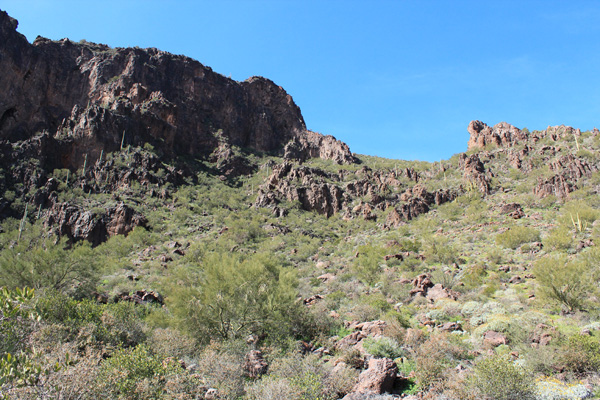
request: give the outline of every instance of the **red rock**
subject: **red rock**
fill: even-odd
[[[352,392],[357,393],[371,393],[380,394],[392,391],[397,376],[398,370],[394,361],[386,358],[380,359],[370,359],[368,363],[368,368],[360,374],[359,381],[353,389]]]
[[[487,331],[484,335],[484,344],[486,344],[492,347],[496,347],[503,344],[507,344],[507,338],[502,334],[498,332],[494,331]]]

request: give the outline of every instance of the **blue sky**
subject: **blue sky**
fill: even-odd
[[[309,129],[334,136],[347,143],[353,152],[390,158],[436,161],[466,150],[468,136],[466,129],[471,119],[479,119],[491,125],[503,121],[532,130],[565,123],[586,130],[600,125],[600,1],[459,1],[262,0],[230,1],[175,0],[67,1],[0,0],[0,8],[19,20],[19,30],[32,42],[38,34],[53,39],[69,38],[75,41],[82,39],[121,47],[130,46],[153,47],[194,58],[218,72],[240,81],[254,75],[265,76],[285,88],[300,107]]]

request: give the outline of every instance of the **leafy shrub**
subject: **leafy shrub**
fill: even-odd
[[[395,359],[404,355],[404,351],[397,341],[393,339],[388,337],[383,336],[378,338],[367,337],[363,342],[363,346],[367,352],[377,358],[386,358]]]
[[[584,230],[592,225],[594,221],[600,218],[600,211],[597,210],[591,207],[583,200],[576,200],[566,203],[558,220],[561,225],[569,229],[575,229],[576,232]]]
[[[534,266],[534,272],[538,284],[537,289],[541,298],[549,301],[558,303],[565,307],[568,311],[585,308],[586,299],[594,292],[596,288],[590,278],[590,267],[585,261],[568,261],[566,255],[560,255],[558,256],[547,256],[537,261]]]
[[[17,239],[18,233],[13,231],[0,235],[0,286],[5,286],[9,288],[23,287],[27,286],[35,289],[44,288],[50,288],[67,292],[78,290],[82,292],[92,289],[96,281],[99,267],[96,256],[89,243],[81,242],[68,249],[67,238],[58,240],[54,237],[43,237],[42,226],[38,225],[29,226],[21,238]]]
[[[515,226],[504,232],[496,236],[496,244],[508,248],[515,249],[525,243],[534,242],[540,240],[540,236],[539,231],[533,228],[519,226]]]
[[[583,374],[587,372],[594,372],[600,370],[600,340],[599,336],[583,335],[576,334],[568,338],[567,342],[562,350],[560,358],[568,370],[576,373]]]
[[[190,273],[193,266],[187,266],[180,271],[182,275],[173,287],[170,299],[173,310],[190,333],[205,342],[213,338],[226,339],[244,337],[252,333],[289,334],[295,318],[300,314],[295,300],[296,294],[296,280],[294,271],[280,267],[280,261],[271,256],[258,254],[244,260],[236,255],[221,253],[208,253],[201,261],[200,268],[196,267],[196,276]]]
[[[550,231],[550,233],[544,238],[543,242],[544,246],[554,250],[566,250],[570,249],[573,245],[573,236],[571,231],[567,227],[561,226]]]
[[[6,288],[0,288],[0,357],[4,357],[8,353],[14,353],[15,351],[22,350],[26,336],[31,332],[33,323],[39,317],[31,305],[34,295],[34,290],[30,288],[17,288],[13,290],[9,290]]]
[[[439,235],[430,235],[423,238],[423,244],[424,254],[428,261],[435,263],[450,264],[456,261],[459,255],[457,249],[452,245],[450,243],[447,237]]]
[[[514,363],[508,356],[495,355],[484,359],[477,363],[474,368],[470,383],[484,398],[498,400],[518,400],[534,399],[535,391],[535,382],[531,373],[523,367]]]
[[[287,381],[288,388],[286,391],[293,396],[291,397],[280,396],[279,398],[286,398],[302,400],[332,400],[338,398],[336,389],[330,385],[331,370],[319,360],[318,356],[312,355],[304,357],[296,353],[276,360],[272,363],[268,377],[271,379],[283,380]]]
[[[48,291],[37,298],[36,308],[46,323],[56,323],[64,325],[68,330],[68,339],[77,341],[80,347],[95,346],[101,344],[119,346],[134,346],[145,340],[144,325],[141,318],[147,313],[147,308],[128,302],[123,302],[108,304],[99,304],[88,299],[76,300],[62,293],[53,291]]]
[[[245,354],[247,347],[244,342],[235,340],[219,343],[215,342],[208,345],[196,360],[197,365],[197,369],[196,373],[201,376],[202,384],[208,387],[215,388],[223,398],[232,399],[238,399],[243,395],[244,391],[245,376],[243,367]]]
[[[381,248],[369,245],[367,245],[358,247],[358,257],[353,264],[352,269],[358,279],[367,285],[373,285],[378,281],[381,271],[380,264],[382,263],[385,250]]]
[[[467,357],[467,350],[464,344],[459,342],[453,337],[445,333],[439,333],[432,336],[420,346],[416,351],[415,363],[416,361],[415,376],[418,387],[422,390],[427,390],[435,385],[439,385],[446,381],[451,373],[452,367],[457,364],[457,360]]]
[[[101,369],[98,379],[98,385],[102,393],[107,395],[111,398],[123,398],[134,399],[157,398],[165,391],[164,386],[166,376],[183,372],[182,367],[173,359],[162,359],[151,354],[145,346],[141,345],[134,348],[118,350],[109,358],[101,364]]]

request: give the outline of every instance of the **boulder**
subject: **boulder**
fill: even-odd
[[[374,358],[369,360],[367,369],[360,374],[358,382],[351,392],[356,393],[372,393],[379,394],[392,392],[398,372],[397,366],[393,360],[386,358],[376,359]]]
[[[484,344],[489,346],[492,347],[496,347],[503,344],[507,344],[507,338],[501,333],[494,331],[487,331],[484,335]]]

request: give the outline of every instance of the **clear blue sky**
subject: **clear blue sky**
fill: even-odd
[[[600,125],[600,1],[490,1],[424,1],[278,0],[266,1],[138,0],[68,1],[0,0],[0,7],[20,22],[18,30],[32,42],[38,34],[53,39],[69,38],[75,41],[82,39],[121,47],[130,46],[153,47],[194,58],[218,72],[240,81],[254,75],[265,76],[285,88],[301,108],[309,129],[331,135],[349,144],[355,153],[402,159],[438,160],[466,150],[468,122],[478,119],[491,125],[503,121],[532,130],[559,124],[571,125],[586,130]]]

